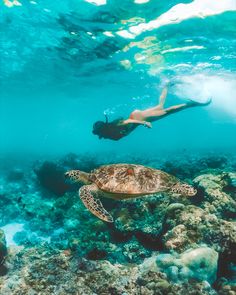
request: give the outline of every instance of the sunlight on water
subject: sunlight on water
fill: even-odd
[[[88,2],[92,4],[99,5],[106,5],[107,3],[107,1],[105,0],[86,0],[84,1]]]
[[[196,17],[201,18],[222,13],[226,11],[236,11],[236,4],[234,0],[215,1],[207,0],[196,0],[191,3],[187,4],[178,4],[162,15],[156,19],[146,23],[139,24],[138,26],[134,26],[130,27],[128,31],[123,31],[116,33],[126,38],[133,38],[138,35],[146,31],[156,29],[166,25],[179,23],[185,20]]]

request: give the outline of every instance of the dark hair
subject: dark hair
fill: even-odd
[[[106,123],[102,121],[99,121],[95,122],[93,126],[93,130],[92,133],[99,136],[99,138],[100,140],[103,136],[102,135],[104,128],[107,123]]]
[[[113,122],[108,122],[108,119],[106,115],[106,120],[105,122],[101,121],[94,122],[92,134],[98,135],[99,139],[103,138],[107,139],[118,140],[126,135],[123,131],[123,129],[126,127],[118,125],[120,124],[120,122],[124,119],[120,118],[112,121]]]

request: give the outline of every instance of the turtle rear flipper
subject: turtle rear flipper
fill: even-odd
[[[176,193],[184,196],[189,197],[196,195],[197,191],[194,187],[190,185],[185,183],[179,183],[181,182],[177,183],[171,188],[171,192],[173,193]]]
[[[96,185],[94,184],[90,185],[86,185],[81,187],[79,191],[79,194],[82,201],[87,209],[97,217],[107,222],[113,222],[113,218],[112,217],[104,208],[101,202],[97,197],[96,199],[96,194],[98,193],[98,189]],[[94,196],[95,194],[95,198]]]

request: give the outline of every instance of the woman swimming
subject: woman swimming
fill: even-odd
[[[103,138],[105,139],[118,140],[128,135],[136,128],[140,125],[142,125],[148,128],[153,128],[151,123],[169,115],[180,111],[189,108],[199,106],[206,106],[211,103],[211,99],[204,103],[197,102],[190,100],[187,101],[187,103],[176,105],[166,108],[164,106],[167,94],[167,87],[165,87],[162,92],[159,99],[159,104],[153,107],[143,110],[134,110],[130,115],[128,119],[122,119],[124,118],[117,119],[109,123],[106,115],[106,122],[98,121],[93,125],[93,134],[99,136],[99,139]]]

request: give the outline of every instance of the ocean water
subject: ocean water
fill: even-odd
[[[235,255],[236,239],[235,235],[236,199],[236,63],[235,59],[236,37],[236,0],[171,0],[167,1],[147,0],[62,0],[58,1],[42,0],[20,0],[15,2],[0,1],[1,40],[0,45],[0,161],[0,226],[5,233],[6,243],[0,238],[0,262],[2,266],[0,281],[0,294],[145,294],[188,294],[196,290],[197,294],[235,294]],[[77,192],[78,188],[64,180],[63,172],[73,169],[81,169],[87,172],[102,165],[120,162],[142,164],[163,170],[196,187],[200,192],[194,200],[160,196],[156,198],[123,202],[104,200],[104,207],[108,208],[116,221],[112,225],[101,221],[88,212],[80,201]],[[92,132],[94,122],[104,120],[106,114],[111,121],[121,117],[128,118],[132,110],[149,108],[157,104],[162,90],[169,83],[166,107],[186,102],[190,99],[201,103],[212,99],[211,105],[184,110],[153,123],[150,129],[140,126],[127,136],[117,141],[97,138]],[[171,204],[175,204],[183,214],[171,214],[173,221],[165,224]],[[200,265],[206,255],[210,260],[203,262],[209,267],[198,272]],[[93,273],[94,285],[89,283]],[[49,264],[56,272],[50,271]]]

